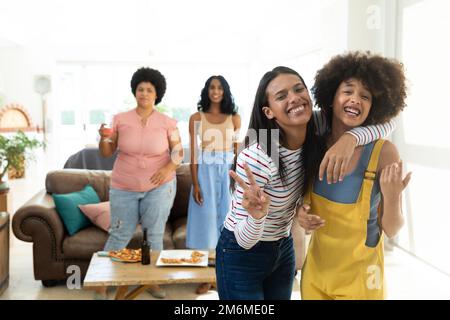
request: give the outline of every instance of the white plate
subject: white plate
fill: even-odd
[[[192,250],[162,250],[159,256],[157,261],[156,266],[193,266],[206,267],[208,264],[208,251]],[[199,263],[189,263],[185,262],[179,263],[163,263],[161,259],[162,258],[179,259],[184,258],[189,259],[194,251],[200,252],[205,255],[199,258],[201,259]]]

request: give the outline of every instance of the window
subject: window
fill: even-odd
[[[450,112],[445,99],[450,76],[445,70],[450,70],[450,45],[440,36],[450,31],[450,2],[443,0],[430,0],[422,1],[404,0],[400,2],[399,19],[399,57],[404,63],[410,86],[407,109],[402,113],[400,125],[396,131],[394,138],[402,157],[408,160],[407,171],[413,171],[412,180],[406,192],[407,227],[402,231],[399,241],[400,245],[448,274],[450,273],[450,252],[447,245],[450,241],[450,210],[445,201],[448,197],[448,188],[446,183],[450,178],[450,142],[447,131]]]

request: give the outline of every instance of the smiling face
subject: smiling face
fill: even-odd
[[[219,79],[212,79],[208,89],[208,96],[211,102],[211,103],[215,103],[220,104],[223,98],[224,91],[221,83]]]
[[[282,129],[283,128],[302,125],[306,125],[310,119],[312,114],[312,105],[308,90],[300,78],[293,74],[280,74],[269,83],[266,90],[268,105],[263,108],[264,113],[268,119],[275,119]]]
[[[156,98],[157,98],[156,94],[156,90],[153,84],[149,82],[140,82],[136,89],[136,100],[138,104],[139,107],[149,108],[154,106]]]
[[[367,118],[371,109],[372,103],[372,94],[362,82],[354,78],[351,78],[341,83],[336,92],[333,102],[333,123],[340,122],[347,128],[351,128],[359,126],[363,124]]]

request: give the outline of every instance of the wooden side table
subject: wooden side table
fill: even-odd
[[[10,225],[9,227],[10,221],[8,212],[0,212],[0,295],[6,290],[9,284],[9,231]]]
[[[4,189],[6,190],[0,190],[0,212],[5,211],[10,212],[12,206],[12,202],[11,193],[9,189]]]

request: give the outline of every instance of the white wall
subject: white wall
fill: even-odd
[[[369,50],[375,53],[385,54],[386,39],[385,35],[387,28],[386,29],[387,17],[386,12],[388,11],[387,2],[394,2],[396,1],[382,0],[349,0],[348,15],[348,50]]]
[[[17,103],[22,105],[28,112],[32,119],[33,126],[39,125],[42,128],[42,103],[40,95],[34,91],[34,80],[36,75],[52,75],[54,70],[55,62],[51,54],[42,48],[28,48],[21,46],[14,45],[8,46],[0,47],[0,93],[4,98],[4,104]],[[44,183],[45,173],[54,168],[52,164],[58,152],[58,147],[52,143],[52,138],[50,134],[48,141],[48,147],[45,153],[42,148],[34,151],[34,161],[28,161],[27,166],[26,175],[29,179],[9,181],[12,184],[16,184],[25,190],[25,193],[30,196],[40,189],[44,187]],[[34,132],[27,134],[43,142],[43,135]],[[53,105],[52,96],[50,93],[47,97],[48,105],[51,109]]]
[[[27,48],[20,46],[12,46],[10,47],[0,47],[0,91],[5,99],[4,103],[17,103],[23,105],[32,118],[34,125],[41,125],[42,121],[42,109],[41,98],[39,94],[35,93],[34,88],[34,77],[37,75],[48,75],[52,74],[55,61],[42,50],[38,48]]]

